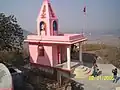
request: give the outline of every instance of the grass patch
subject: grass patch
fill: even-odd
[[[24,58],[28,57],[28,54],[24,51],[23,51],[20,53],[19,53],[15,51],[10,51],[12,52],[6,51],[1,51],[0,54],[0,62],[5,62],[9,64],[12,64],[14,66],[20,66],[25,64],[25,59]]]
[[[96,55],[100,56],[100,58],[101,56],[103,60],[108,62],[109,63],[114,65],[118,68],[120,68],[120,48],[114,47],[110,47],[105,50],[96,51]]]
[[[94,51],[104,49],[106,49],[108,46],[104,44],[84,44],[83,47],[84,47],[86,51]]]

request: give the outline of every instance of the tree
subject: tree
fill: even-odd
[[[23,42],[24,38],[23,35],[23,31],[20,26],[20,25],[17,24],[17,21],[15,17],[14,16],[14,15],[7,16],[3,13],[0,13],[0,51],[14,51],[12,50],[16,51],[17,50],[18,51],[22,49],[23,47]]]
[[[96,54],[101,57],[102,57],[102,61],[101,59],[100,62],[105,63],[109,63],[114,65],[118,68],[120,68],[120,49],[116,47],[111,46],[107,46],[107,48],[106,49],[101,51],[100,49],[100,51],[96,51]]]
[[[23,55],[22,50],[23,52],[23,42],[24,38],[23,35],[23,31],[20,26],[20,25],[17,24],[17,21],[15,17],[14,16],[14,15],[7,16],[3,13],[0,13],[0,61],[3,62],[9,63],[15,65],[20,65],[24,63]]]

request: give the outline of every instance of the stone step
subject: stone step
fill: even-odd
[[[85,66],[80,66],[76,68],[75,69],[73,73],[75,76],[74,78],[85,78],[91,75],[92,75],[92,70],[89,68]]]

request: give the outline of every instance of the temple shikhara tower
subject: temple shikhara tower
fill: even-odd
[[[66,71],[71,71],[73,66],[81,62],[82,62],[82,42],[86,41],[87,39],[81,34],[64,34],[59,33],[59,24],[57,16],[54,11],[49,0],[43,0],[43,3],[37,18],[37,34],[35,35],[28,35],[26,40],[24,41],[29,43],[30,61],[31,64],[47,67],[55,68],[59,68],[59,70]],[[71,59],[71,45],[78,43],[79,43],[79,59],[77,63],[73,63]]]
[[[39,14],[37,20],[37,28],[38,36],[41,36],[39,35],[44,36],[54,36],[58,34],[58,20],[54,12],[53,11],[53,10],[49,1],[48,0],[44,0],[44,1]]]

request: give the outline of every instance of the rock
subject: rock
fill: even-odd
[[[34,90],[34,88],[31,84],[27,83],[25,83],[25,90]]]

